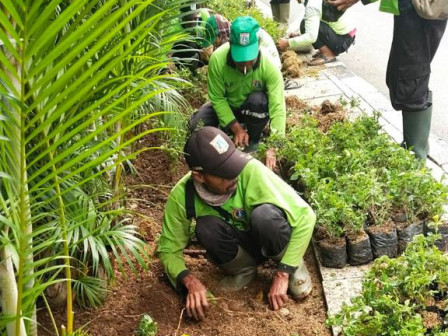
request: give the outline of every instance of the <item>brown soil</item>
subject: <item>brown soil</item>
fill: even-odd
[[[293,64],[286,68],[286,71],[285,71],[289,78],[298,78],[303,76],[303,73],[301,69],[299,64]]]
[[[160,232],[164,204],[170,189],[187,170],[183,165],[173,163],[162,150],[151,150],[140,154],[134,164],[138,173],[136,176],[127,176],[126,181],[131,197],[136,200],[128,203],[129,207],[142,213],[148,217],[135,219],[144,238],[148,243],[148,253],[154,256],[147,271],[140,269],[134,275],[129,269],[124,276],[117,270],[117,277],[109,287],[108,296],[104,305],[98,309],[85,311],[75,308],[75,328],[85,326],[92,336],[134,336],[141,317],[147,313],[158,323],[158,335],[180,335],[185,334],[193,336],[207,335],[276,335],[327,336],[331,335],[325,324],[326,312],[320,279],[313,254],[308,252],[305,259],[312,278],[314,288],[312,294],[302,302],[289,301],[282,310],[275,312],[269,309],[267,302],[267,295],[275,267],[271,262],[259,267],[259,276],[251,285],[237,293],[222,292],[218,288],[217,283],[223,276],[222,272],[201,255],[185,257],[187,265],[207,287],[217,299],[210,309],[206,320],[200,323],[192,320],[184,315],[184,300],[170,285],[158,260],[154,255],[157,236]],[[40,328],[39,335],[53,335],[49,318],[43,309],[39,314]],[[58,326],[64,324],[65,315],[64,310],[54,312]],[[148,144],[153,144],[154,139],[148,139]]]
[[[425,328],[430,330],[438,326],[440,326],[443,324],[443,320],[440,315],[434,312],[423,311],[421,314],[423,319],[423,324]]]
[[[320,240],[319,243],[320,246],[328,248],[335,247],[341,247],[347,244],[345,238],[340,238],[334,239],[336,238],[331,238],[333,239],[328,239]]]
[[[310,107],[307,102],[304,101],[298,98],[297,96],[291,95],[292,96],[287,96],[285,100],[287,109],[293,111],[297,111],[301,112],[306,111],[310,109]]]
[[[358,232],[350,234],[347,235],[347,237],[350,242],[350,243],[355,244],[360,242],[368,238],[368,236],[366,232],[364,231],[358,231]]]
[[[304,62],[294,51],[290,50],[289,50],[282,54],[281,58],[283,66],[284,73],[287,77],[292,78],[298,78],[302,76],[303,72],[301,68],[304,64]]]
[[[396,229],[396,228],[393,222],[391,221],[389,221],[381,225],[370,226],[367,230],[373,234],[381,233],[385,233],[390,232]]]
[[[291,50],[289,50],[285,51],[285,52],[281,54],[281,57],[282,63],[285,59],[293,57],[298,57],[295,51]]]
[[[335,122],[341,122],[347,119],[347,113],[340,104],[331,103],[329,100],[324,100],[316,113],[312,115],[319,121],[319,129],[323,131],[323,132],[327,132],[330,128]]]

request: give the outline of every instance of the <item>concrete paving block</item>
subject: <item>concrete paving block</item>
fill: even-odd
[[[367,271],[371,268],[372,264],[356,266],[345,266],[344,268],[340,269],[329,268],[321,266],[320,267],[323,281],[331,281],[351,279],[358,278],[363,278]]]
[[[432,159],[439,165],[442,166],[446,164],[448,164],[448,144],[444,141],[434,135],[431,134],[429,141],[430,146],[430,150],[429,154]]]
[[[431,173],[434,178],[438,181],[442,181],[442,177],[446,177],[446,174],[442,168],[436,163],[429,159],[426,162],[426,166],[431,169]]]
[[[355,76],[351,77],[348,77],[340,79],[343,83],[361,96],[369,94],[378,94],[376,93],[382,94],[376,88],[362,78]]]
[[[327,316],[332,316],[336,314],[341,310],[343,303],[350,304],[352,298],[360,294],[362,289],[362,278],[353,278],[351,279],[340,280],[332,281],[323,281],[322,283],[326,301],[327,305]],[[335,336],[340,334],[341,330],[339,327],[332,327],[332,332]]]
[[[364,93],[359,95],[374,109],[384,113],[384,112],[388,112],[393,111],[389,99],[385,97],[385,96],[378,92],[372,92],[368,93]]]
[[[320,97],[324,97],[328,96],[339,95],[343,93],[339,90],[331,80],[325,79],[327,80],[320,80],[310,81],[300,88],[295,90],[288,90],[288,95],[293,94],[297,95],[301,99],[310,99]]]
[[[402,131],[398,129],[397,129],[396,125],[390,123],[386,120],[383,118],[379,118],[379,122],[382,127],[383,131],[387,133],[395,142],[400,143],[403,139]]]
[[[448,164],[446,164],[441,167],[444,171],[444,172],[448,174]]]
[[[330,77],[333,77],[342,80],[346,78],[351,78],[356,76],[353,72],[347,69],[345,65],[341,62],[335,62],[333,67],[328,67],[322,71]]]

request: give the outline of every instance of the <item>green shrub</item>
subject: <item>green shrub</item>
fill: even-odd
[[[448,332],[447,328],[448,322],[446,314],[448,299],[448,257],[442,254],[434,244],[437,235],[426,237],[418,234],[407,248],[404,254],[396,259],[385,257],[378,258],[364,280],[361,294],[353,299],[350,305],[344,305],[340,313],[328,319],[327,323],[332,326],[338,326],[342,328],[342,335],[351,336],[390,335],[443,335]],[[443,320],[437,325],[430,327],[424,321],[425,313],[437,311]]]
[[[260,10],[256,8],[250,8],[246,6],[245,1],[241,0],[230,0],[226,1],[218,0],[211,0],[205,5],[217,13],[222,15],[228,19],[232,21],[237,17],[242,16],[250,16],[257,20],[261,27],[268,32],[275,41],[276,41],[285,34],[285,29],[280,28],[278,23],[269,18],[266,18]]]
[[[136,334],[136,336],[155,336],[157,333],[158,327],[156,322],[152,319],[150,315],[146,314],[141,318]]]

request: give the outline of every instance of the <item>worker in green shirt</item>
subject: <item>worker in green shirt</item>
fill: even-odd
[[[200,42],[205,30],[205,24],[210,15],[210,10],[205,8],[197,8],[196,4],[191,4],[191,5],[180,7],[180,16],[170,23],[167,34],[182,33],[187,34],[186,38],[175,43],[172,48],[172,52],[171,56],[176,66],[188,68],[193,71],[205,64],[201,59]]]
[[[205,23],[203,37],[201,43],[203,50],[207,49],[211,46],[216,49],[229,41],[230,34],[231,22],[220,14],[211,14]],[[269,57],[272,63],[281,71],[282,66],[279,53],[276,46],[275,42],[266,30],[260,28],[257,34],[259,38],[259,45],[260,49],[265,56]]]
[[[230,34],[230,43],[226,43],[213,52],[209,61],[208,74],[208,93],[211,103],[206,103],[190,119],[189,128],[193,130],[202,125],[220,127],[226,132],[233,134],[233,140],[236,146],[241,147],[247,152],[256,150],[266,124],[270,121],[270,133],[282,136],[285,132],[286,114],[283,77],[280,71],[264,53],[259,47],[259,25],[256,20],[248,16],[236,18],[231,25]],[[266,153],[266,165],[272,169],[276,164],[276,153],[274,148],[269,148]]]
[[[187,290],[186,311],[189,316],[202,321],[209,306],[206,294],[207,290],[204,284],[187,268],[183,256],[183,250],[189,242],[191,221],[196,218],[195,233],[198,241],[206,249],[208,259],[223,269],[227,275],[220,281],[220,287],[226,290],[237,291],[249,284],[257,275],[257,266],[267,259],[272,259],[278,263],[278,268],[272,282],[268,296],[270,305],[274,311],[280,309],[288,299],[287,290],[294,299],[301,299],[309,295],[312,289],[310,276],[303,262],[303,257],[311,238],[315,222],[315,214],[295,190],[262,163],[236,148],[231,139],[222,131],[215,127],[205,126],[193,132],[184,147],[186,161],[191,171],[179,181],[170,193],[166,204],[161,235],[158,244],[158,256],[171,283],[178,291]]]

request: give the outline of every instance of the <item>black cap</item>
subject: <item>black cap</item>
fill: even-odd
[[[192,171],[198,171],[225,178],[232,179],[238,176],[246,164],[251,160],[251,156],[238,150],[230,138],[222,131],[214,127],[209,126],[205,126],[193,132],[187,141],[184,148],[186,162]]]

